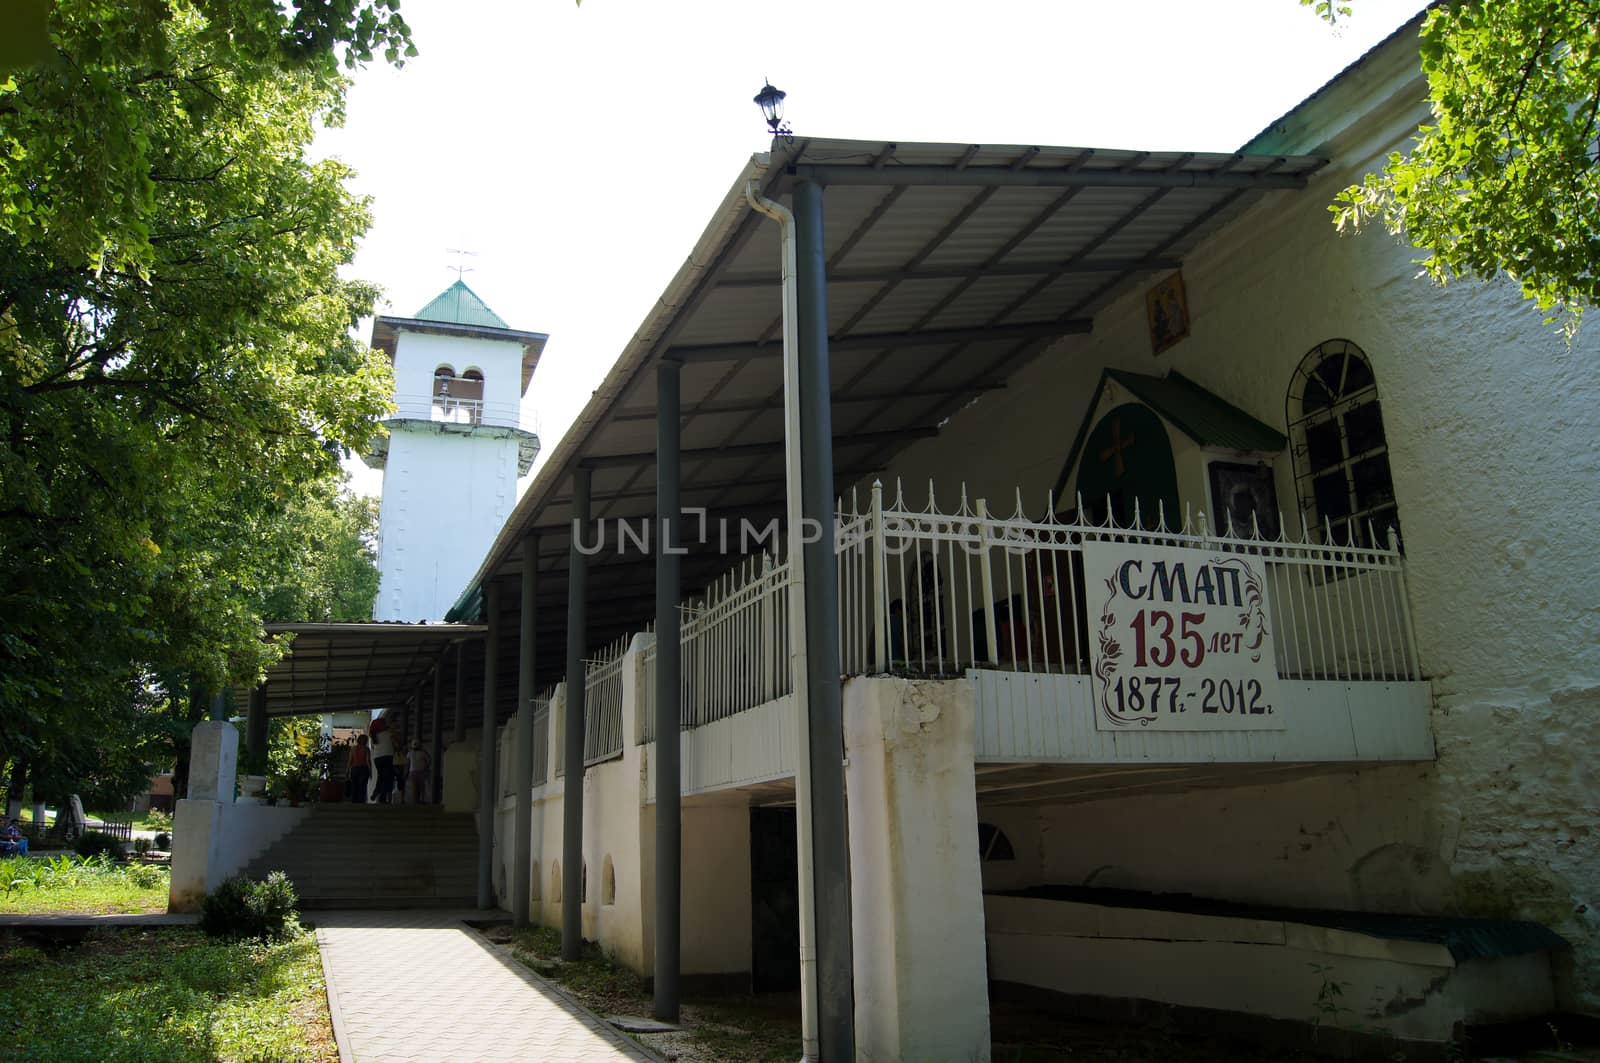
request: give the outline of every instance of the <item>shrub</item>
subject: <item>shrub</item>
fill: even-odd
[[[168,872],[163,866],[139,864],[128,867],[125,871],[125,877],[134,885],[143,889],[152,889],[168,885]]]
[[[151,839],[143,837],[139,837],[134,840],[133,845],[135,853],[142,856],[150,852],[152,848],[152,843]]]
[[[209,936],[228,938],[251,938],[271,941],[284,940],[294,935],[298,928],[295,912],[297,896],[292,884],[281,871],[272,871],[263,882],[240,875],[230,878],[204,899],[201,914],[201,927]]]
[[[79,856],[87,858],[103,855],[113,859],[121,855],[123,850],[123,843],[108,834],[97,831],[87,831],[74,842],[74,850]]]
[[[172,844],[172,838],[170,833],[163,831],[155,835],[154,840],[154,845],[155,849],[163,851],[170,851]]]

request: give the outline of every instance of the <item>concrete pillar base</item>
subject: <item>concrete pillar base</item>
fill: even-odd
[[[974,761],[974,693],[968,683],[854,677],[845,684],[843,705],[849,825],[856,1047],[858,1059],[969,1063],[991,1059],[982,889],[978,842]]]
[[[237,769],[239,736],[236,728],[228,721],[207,721],[196,725],[192,733],[188,790],[187,799],[194,801],[218,801],[231,803],[234,798]]]

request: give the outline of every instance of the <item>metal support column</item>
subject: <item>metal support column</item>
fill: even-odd
[[[488,630],[484,639],[485,654],[484,659],[479,773],[480,785],[478,807],[479,852],[477,894],[477,906],[482,909],[494,907],[492,868],[497,789],[495,774],[496,683],[498,662],[499,608],[499,587],[490,581],[485,587],[485,608]]]
[[[591,469],[581,466],[575,470],[572,497],[572,542],[569,550],[566,691],[564,731],[564,768],[562,884],[562,958],[576,961],[580,956],[582,939],[581,914],[586,673],[584,659],[587,617],[587,557],[580,548],[580,537],[589,532]]]
[[[267,687],[263,684],[252,689],[249,696],[246,724],[246,743],[247,763],[254,773],[264,773],[267,755],[268,735],[268,723],[266,711]]]
[[[679,605],[681,598],[680,529],[680,362],[665,359],[657,365],[657,485],[656,597],[655,624],[656,640],[655,699],[655,874],[654,1017],[661,1022],[679,1022],[681,882],[680,647]]]
[[[450,741],[452,745],[459,745],[465,740],[466,720],[465,689],[466,665],[465,659],[466,651],[465,641],[456,644],[455,665],[455,678],[453,704],[453,727]]]
[[[521,599],[519,614],[519,644],[517,722],[514,779],[515,804],[511,878],[511,908],[514,926],[527,927],[530,921],[531,889],[531,860],[532,790],[534,762],[534,708],[536,649],[536,574],[538,555],[538,535],[530,534],[524,537],[522,547]]]
[[[828,322],[822,186],[804,179],[796,184],[793,199],[797,249],[797,292],[801,422],[802,510],[810,535],[804,547],[806,632],[808,651],[808,713],[812,775],[812,835],[816,917],[819,1048],[823,1063],[843,1063],[854,1059],[850,872],[843,763],[842,704],[835,527]]]
[[[431,683],[431,703],[428,793],[430,803],[437,804],[441,802],[440,788],[442,749],[442,699],[444,654],[441,654],[432,674]]]

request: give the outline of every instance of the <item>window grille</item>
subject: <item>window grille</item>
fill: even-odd
[[[1335,339],[1320,344],[1306,355],[1293,375],[1286,403],[1297,496],[1303,521],[1313,539],[1340,545],[1370,548],[1387,547],[1389,528],[1400,530],[1379,395],[1374,376],[1364,352],[1349,340]]]

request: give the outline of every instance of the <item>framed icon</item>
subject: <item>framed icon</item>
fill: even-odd
[[[1181,273],[1173,273],[1150,289],[1146,296],[1148,321],[1154,355],[1159,355],[1189,335],[1189,314],[1187,309],[1186,294]]]

